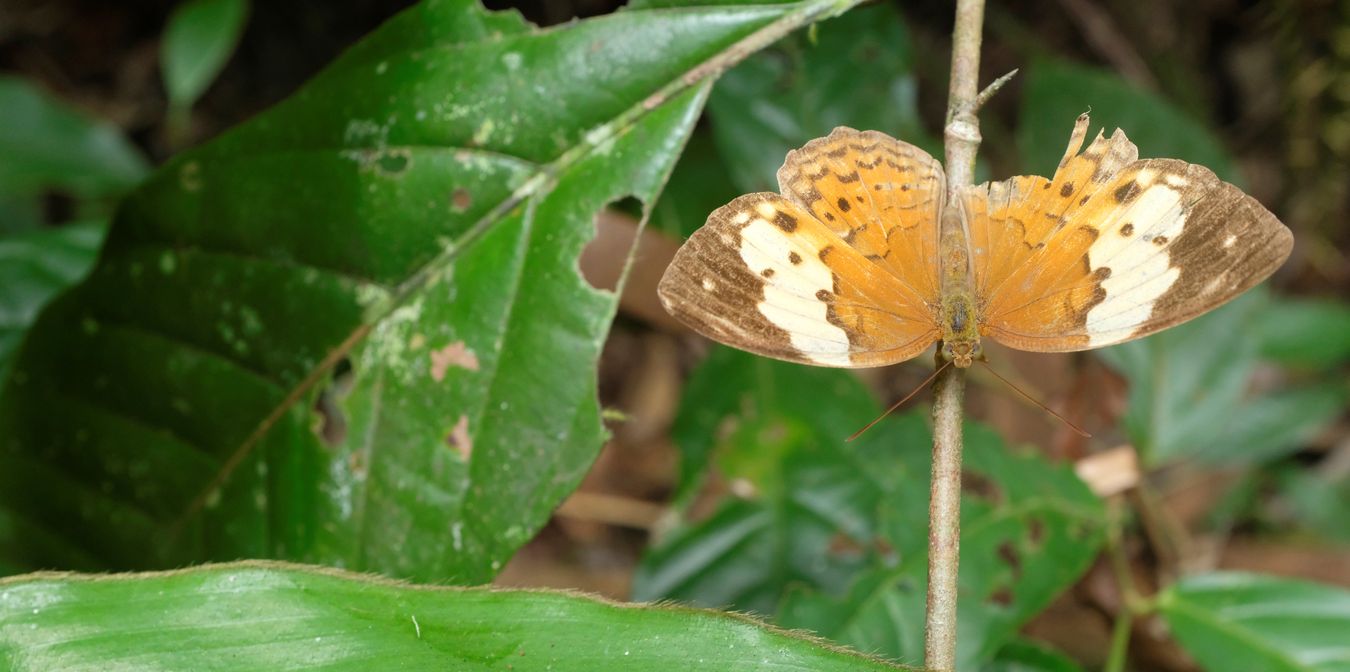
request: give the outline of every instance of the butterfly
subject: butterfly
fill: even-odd
[[[1090,119],[1080,115],[1054,177],[1024,176],[962,188],[949,200],[942,166],[923,150],[879,132],[842,127],[789,153],[777,174],[781,193],[749,193],[716,210],[678,251],[657,289],[666,310],[705,336],[740,349],[781,360],[831,367],[875,367],[911,359],[941,340],[946,361],[964,368],[980,357],[983,337],[1027,352],[1081,351],[1136,339],[1189,320],[1228,301],[1272,274],[1289,257],[1292,232],[1261,204],[1205,167],[1171,159],[1139,159],[1137,147],[1118,129],[1108,138],[1101,134],[1080,154]]]

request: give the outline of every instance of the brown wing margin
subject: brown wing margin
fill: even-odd
[[[924,300],[884,269],[856,251],[804,209],[776,194],[761,193],[742,196],[713,212],[706,223],[680,250],[657,288],[666,310],[699,332],[724,344],[774,358],[814,365],[852,368],[885,365],[915,357],[938,337],[937,323]]]

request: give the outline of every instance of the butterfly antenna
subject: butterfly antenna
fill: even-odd
[[[1009,380],[1001,375],[991,366],[986,361],[980,360],[988,371],[1019,394],[1062,422],[1078,434],[1085,438],[1092,438],[1090,434],[1021,389]]]
[[[846,443],[854,440],[912,398],[931,383],[937,376],[940,373],[952,363],[949,360],[936,370],[912,391],[902,399],[894,404],[879,416],[846,439]]]

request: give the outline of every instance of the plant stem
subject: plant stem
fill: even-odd
[[[928,585],[925,636],[925,667],[935,670],[953,670],[955,665],[957,621],[963,397],[965,382],[965,370],[949,365],[938,376],[934,386],[935,401],[933,408],[934,431],[929,518]],[[940,366],[942,354],[935,355]]]
[[[1120,498],[1113,498],[1108,504],[1107,549],[1120,597],[1120,607],[1114,624],[1108,658],[1104,667],[1104,672],[1123,672],[1127,658],[1129,641],[1135,616],[1140,599],[1134,584],[1132,571],[1123,544],[1124,511]]]
[[[945,369],[937,377],[933,410],[934,438],[930,503],[927,612],[925,631],[925,667],[935,670],[954,671],[956,655],[962,432],[965,369],[952,366]],[[952,53],[952,64],[947,119],[944,131],[948,204],[956,204],[962,189],[971,184],[976,153],[980,140],[977,109],[1007,78],[1001,79],[984,94],[977,92],[984,0],[959,0],[957,4]],[[941,365],[942,351],[940,346],[937,357]]]

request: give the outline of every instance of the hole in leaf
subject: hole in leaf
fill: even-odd
[[[329,382],[315,399],[314,408],[318,421],[314,431],[325,445],[333,447],[343,444],[347,436],[348,422],[340,402],[350,391],[354,383],[354,368],[349,358],[344,358],[335,365]]]
[[[988,601],[989,603],[1007,607],[1011,605],[1014,597],[1011,589],[1007,586],[1001,586],[990,594]]]
[[[1009,541],[1005,541],[997,547],[997,554],[999,558],[1011,568],[1014,578],[1019,578],[1022,574],[1022,561],[1019,553],[1015,546]]]
[[[842,532],[837,532],[831,537],[828,549],[829,554],[837,558],[856,558],[861,556],[866,548],[863,545],[853,538]]]
[[[986,501],[992,505],[997,506],[1003,503],[1003,493],[997,484],[992,480],[980,474],[970,471],[962,471],[962,490],[977,498]]]
[[[407,169],[411,163],[411,158],[409,154],[406,150],[383,153],[376,161],[377,168],[382,172],[388,174],[397,174],[401,173]]]
[[[466,461],[471,457],[472,451],[472,439],[469,433],[468,420],[467,415],[461,415],[453,427],[445,437],[445,441],[448,447],[457,452]]]
[[[1028,540],[1032,549],[1039,549],[1045,537],[1045,527],[1043,521],[1038,517],[1030,517],[1028,520]]]
[[[578,259],[579,273],[594,289],[612,292],[616,289],[639,238],[639,225],[643,212],[642,201],[632,196],[627,196],[611,201],[595,215],[595,234],[583,249]]]

